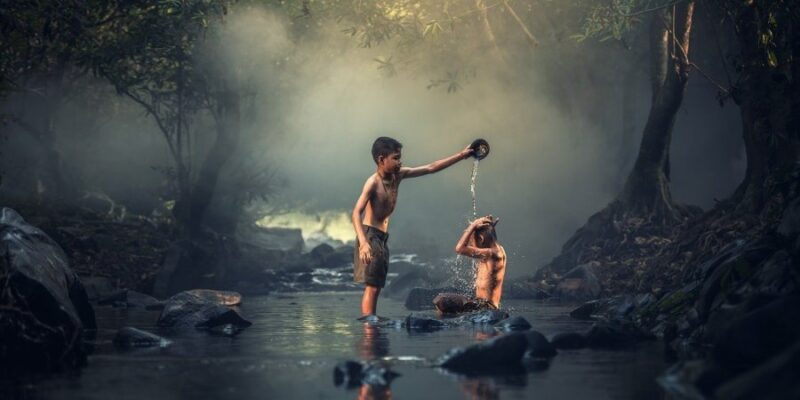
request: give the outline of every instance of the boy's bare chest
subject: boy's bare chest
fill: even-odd
[[[373,210],[385,214],[390,214],[394,209],[397,201],[399,185],[399,182],[384,182],[379,179],[379,182],[371,200]]]

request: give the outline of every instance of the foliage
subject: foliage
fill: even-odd
[[[589,7],[584,20],[582,32],[574,34],[572,38],[580,42],[592,38],[602,41],[611,40],[624,40],[627,34],[635,32],[642,22],[643,17],[653,12],[673,6],[689,0],[604,0],[595,2]]]

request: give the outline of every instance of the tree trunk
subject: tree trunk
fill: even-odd
[[[688,57],[694,2],[674,7],[674,11],[659,12],[652,20],[650,42],[652,66],[651,70],[652,100],[638,155],[633,168],[617,200],[618,204],[622,211],[647,218],[653,223],[668,225],[682,220],[682,214],[672,201],[669,185],[669,151],[676,114],[681,105],[688,80],[689,68]]]
[[[784,180],[781,176],[797,166],[800,140],[798,130],[798,114],[800,107],[798,96],[798,80],[800,69],[796,60],[800,55],[800,22],[786,10],[770,14],[768,2],[753,2],[740,5],[735,18],[736,29],[743,63],[740,83],[734,92],[734,100],[739,104],[742,122],[747,164],[745,177],[733,196],[739,212],[758,212],[764,207],[770,192]],[[763,42],[767,31],[772,37],[772,42],[768,44]]]
[[[200,233],[206,211],[213,198],[220,172],[227,161],[235,151],[238,144],[240,115],[240,97],[238,92],[228,88],[219,95],[217,110],[215,114],[217,135],[215,141],[199,169],[196,182],[191,193],[189,205],[188,220],[184,221],[189,236],[195,236]]]

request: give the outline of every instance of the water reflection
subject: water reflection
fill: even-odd
[[[391,390],[389,386],[374,386],[366,384],[362,384],[362,386],[360,387],[357,399],[360,400],[387,400],[392,399],[392,395]]]
[[[360,359],[367,362],[376,360],[389,355],[390,349],[389,341],[387,333],[375,326],[368,323],[364,323],[361,337],[359,339],[356,346]],[[363,382],[358,393],[357,400],[386,400],[392,398],[391,388],[388,383],[385,385],[371,385]]]
[[[390,350],[388,335],[379,328],[368,323],[364,323],[362,334],[357,343],[356,348],[361,360],[370,361],[384,357],[388,355]]]
[[[512,373],[507,375],[487,376],[479,377],[463,378],[459,385],[466,398],[474,400],[490,400],[501,399],[499,387],[525,387],[528,383],[528,376],[524,373]]]

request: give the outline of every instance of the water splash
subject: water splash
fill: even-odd
[[[471,178],[471,182],[470,189],[472,196],[473,215],[473,219],[477,219],[477,208],[476,191],[475,189],[476,185],[476,181],[480,160],[476,159],[474,161],[472,173]]]

